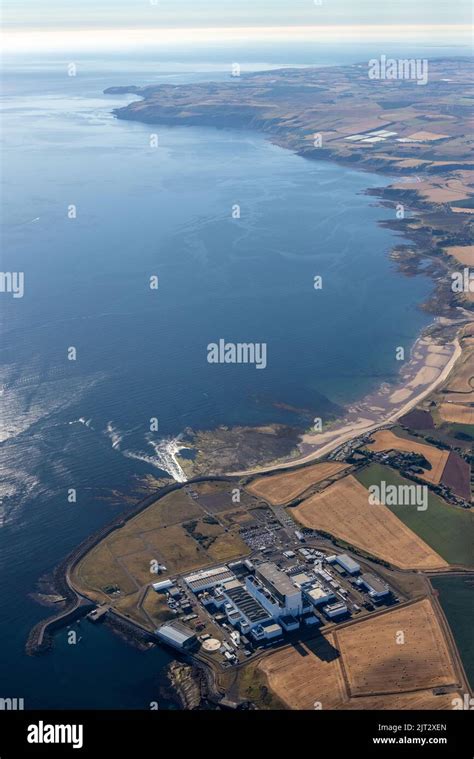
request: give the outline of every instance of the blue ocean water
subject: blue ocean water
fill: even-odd
[[[207,429],[223,424],[256,424],[276,421],[302,425],[304,420],[274,404],[286,404],[324,415],[325,400],[344,405],[397,374],[394,346],[411,345],[429,318],[417,308],[431,290],[425,277],[407,278],[398,273],[386,255],[398,237],[376,223],[392,214],[364,194],[365,188],[382,186],[391,180],[329,164],[306,161],[248,131],[157,127],[116,120],[110,111],[131,98],[102,95],[104,88],[121,84],[217,80],[229,75],[222,61],[176,62],[103,58],[79,61],[77,77],[67,77],[67,61],[8,61],[4,68],[2,227],[2,270],[25,272],[25,296],[19,300],[2,295],[2,402],[3,439],[0,450],[4,502],[0,532],[1,609],[1,696],[24,697],[28,707],[145,707],[157,696],[168,654],[160,649],[143,655],[102,629],[82,623],[78,646],[68,646],[65,631],[58,633],[55,650],[40,660],[26,657],[23,650],[29,627],[48,613],[29,598],[38,577],[50,569],[83,538],[126,506],[110,494],[134,490],[137,477],[167,468],[160,443],[189,427]],[[211,365],[206,362],[206,345],[219,340],[268,343],[268,367],[262,372],[251,366]],[[327,50],[319,59],[294,52],[284,63],[339,63],[347,59]],[[255,51],[253,68],[282,62]],[[69,487],[77,488],[79,502],[70,505],[65,496]],[[158,417],[160,430],[149,441],[149,420]],[[158,291],[149,289],[149,276],[159,275]],[[314,291],[313,276],[323,276],[323,290]],[[159,134],[159,148],[150,148],[150,132]],[[71,345],[77,349],[77,361],[66,360]],[[241,219],[231,218],[234,204],[241,206]],[[67,218],[70,205],[77,208],[77,219]]]

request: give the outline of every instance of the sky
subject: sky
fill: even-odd
[[[150,44],[154,41],[188,44],[216,39],[278,39],[289,37],[298,40],[324,36],[335,42],[339,35],[346,39],[369,37],[404,38],[404,30],[416,38],[417,34],[451,42],[461,35],[465,42],[472,20],[472,0],[3,0],[2,22],[3,30],[2,41],[6,49],[65,46],[79,42],[85,45],[130,43],[130,31],[132,44]]]
[[[27,30],[43,28],[53,29],[96,28],[123,28],[156,26],[189,27],[270,26],[294,26],[318,24],[338,25],[395,24],[470,24],[472,16],[472,0],[321,0],[321,4],[312,0],[3,0],[3,22],[5,27]]]

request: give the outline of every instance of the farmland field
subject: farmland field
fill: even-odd
[[[290,646],[265,656],[258,665],[258,669],[265,677],[271,692],[291,709],[439,709],[451,709],[456,692],[435,696],[431,690],[438,685],[456,685],[456,675],[440,629],[430,602],[426,599],[407,607],[396,609],[374,618],[370,618],[295,646]],[[405,644],[396,643],[396,633],[401,630],[405,632]]]
[[[401,568],[411,568],[426,569],[445,566],[446,562],[416,534],[406,527],[386,505],[370,505],[367,488],[350,475],[335,483],[322,492],[308,498],[290,512],[304,526],[329,533],[343,540]]]
[[[469,245],[465,246],[451,246],[446,248],[446,252],[451,256],[455,258],[458,262],[467,266],[474,266],[474,245]]]
[[[338,630],[334,634],[336,646],[341,652],[350,692],[352,696],[381,694],[389,692],[400,692],[451,685],[458,681],[442,632],[431,603],[427,598],[413,604]]]
[[[382,430],[375,433],[373,436],[375,442],[366,446],[369,450],[378,452],[385,451],[392,449],[400,451],[417,453],[423,455],[432,466],[431,470],[424,470],[424,474],[419,476],[429,482],[436,484],[440,482],[449,454],[449,451],[439,449],[433,446],[414,440],[399,437],[390,430]]]
[[[430,578],[432,585],[439,593],[439,600],[447,618],[462,660],[466,674],[470,682],[471,689],[474,685],[474,639],[472,635],[472,620],[474,616],[474,576],[467,577],[453,576],[442,576]]]
[[[458,404],[450,403],[442,403],[439,407],[439,413],[442,419],[445,421],[462,424],[470,425],[474,425],[474,408],[466,404],[456,403]]]
[[[323,709],[337,709],[346,698],[343,676],[338,659],[338,654],[333,645],[332,636],[329,634],[311,641],[311,646],[303,644],[298,648],[290,646],[263,659],[258,668],[265,675],[271,691],[291,709],[313,709],[315,702],[321,703]]]
[[[323,462],[288,473],[283,473],[265,477],[259,477],[253,480],[247,487],[248,492],[263,498],[273,505],[288,503],[310,487],[347,468],[346,464],[335,462]]]
[[[428,507],[426,511],[420,511],[410,506],[392,506],[386,507],[448,563],[474,566],[474,515],[471,510],[459,508],[448,504],[431,492],[428,492]],[[385,481],[389,485],[409,485],[409,481],[403,478],[388,467],[374,464],[357,473],[357,478],[365,487]]]
[[[433,429],[434,425],[433,419],[430,413],[426,410],[414,409],[399,419],[399,423],[414,430],[424,430]]]
[[[458,453],[451,451],[448,458],[443,474],[442,483],[451,488],[452,491],[463,498],[469,503],[471,499],[471,489],[470,485],[471,473],[471,469],[470,464],[461,457]]]
[[[463,351],[463,356],[461,361],[456,366],[454,371],[448,379],[447,383],[443,386],[442,391],[446,400],[454,400],[464,402],[472,402],[474,398],[474,347],[472,343],[473,337],[465,337],[462,339]]]

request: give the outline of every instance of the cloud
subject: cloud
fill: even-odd
[[[448,44],[465,44],[470,42],[471,28],[465,25],[452,25],[447,26],[429,25],[352,25],[239,27],[151,28],[66,30],[48,29],[33,31],[4,31],[0,36],[0,43],[6,53],[35,51],[42,52],[64,52],[112,50],[127,50],[168,46],[176,47],[209,44],[225,44],[231,42],[276,42],[302,41],[318,43],[371,42],[409,42]]]

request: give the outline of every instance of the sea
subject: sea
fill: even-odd
[[[24,297],[2,292],[0,392],[2,398],[0,548],[0,697],[24,698],[26,708],[146,708],[157,700],[161,708],[175,707],[164,687],[171,653],[159,647],[145,653],[134,649],[106,628],[81,622],[75,646],[68,643],[67,629],[57,632],[52,652],[40,657],[27,657],[24,648],[30,627],[51,612],[32,599],[38,578],[48,572],[80,541],[128,507],[145,475],[183,477],[172,454],[184,430],[273,423],[305,426],[298,408],[322,417],[332,403],[343,406],[397,376],[396,346],[410,347],[431,318],[419,308],[433,288],[426,276],[405,277],[390,260],[387,252],[402,238],[377,223],[394,215],[364,191],[389,184],[390,178],[302,158],[269,142],[262,135],[243,130],[154,126],[116,119],[111,111],[130,102],[135,95],[103,95],[104,88],[120,85],[172,84],[227,80],[236,59],[246,71],[290,66],[343,64],[365,60],[377,51],[358,46],[339,48],[287,45],[277,50],[268,45],[242,49],[158,50],[39,56],[11,55],[2,62],[2,271],[24,273]],[[218,340],[267,343],[267,366],[208,364],[207,345]],[[440,57],[457,51],[437,47],[425,52]],[[323,288],[314,289],[314,276],[322,276]],[[71,487],[77,492],[75,504],[67,499]],[[158,277],[158,289],[150,289],[150,277]]]

